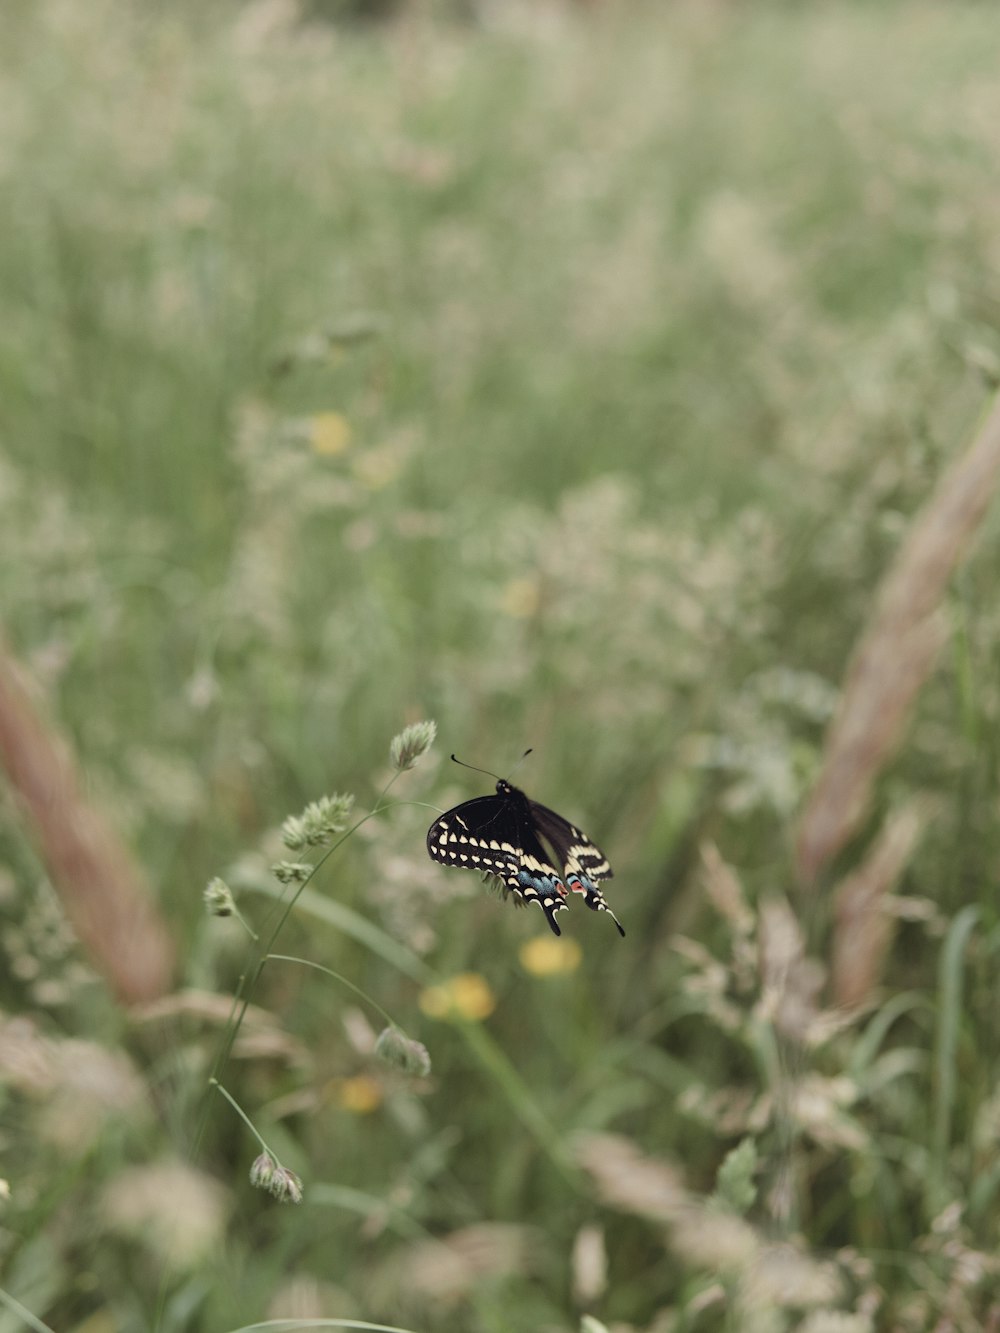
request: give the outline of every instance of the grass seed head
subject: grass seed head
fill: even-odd
[[[399,771],[405,771],[413,768],[420,757],[424,755],[433,743],[436,736],[436,723],[429,720],[409,725],[391,741],[390,757],[393,767]]]
[[[301,1179],[293,1172],[281,1165],[267,1152],[263,1152],[254,1161],[250,1170],[250,1182],[257,1188],[264,1189],[281,1202],[301,1202],[303,1195]]]
[[[423,1044],[406,1036],[399,1028],[392,1025],[385,1028],[376,1040],[374,1048],[375,1055],[385,1063],[408,1074],[424,1077],[430,1073],[431,1063],[429,1053]]]
[[[354,800],[353,794],[334,794],[310,803],[300,815],[287,817],[282,826],[282,837],[286,846],[293,852],[300,852],[308,847],[325,846],[339,833],[346,828]]]
[[[309,863],[284,860],[272,865],[272,872],[281,884],[301,884],[306,882],[315,868]]]
[[[207,911],[214,916],[227,917],[233,914],[235,910],[235,902],[229,886],[219,877],[213,877],[205,888],[203,896]]]

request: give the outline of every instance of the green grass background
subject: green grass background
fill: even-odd
[[[683,1108],[683,1089],[767,1088],[760,1061],[694,1003],[671,940],[678,929],[718,951],[724,938],[699,886],[698,842],[714,839],[751,896],[792,891],[789,847],[849,652],[908,521],[972,431],[1000,371],[1000,17],[990,4],[613,4],[584,11],[498,4],[472,25],[412,7],[388,25],[302,23],[292,7],[9,0],[0,16],[0,598],[8,643],[34,670],[100,801],[144,864],[181,948],[181,984],[230,992],[244,960],[240,938],[202,917],[201,888],[227,873],[253,917],[280,820],[326,790],[352,790],[365,810],[387,778],[387,742],[407,721],[435,717],[441,742],[393,795],[442,807],[489,786],[447,763],[448,752],[504,774],[530,745],[518,782],[586,827],[616,865],[608,895],[629,936],[579,909],[563,916],[585,963],[563,979],[526,973],[517,947],[545,923],[430,865],[422,847],[430,811],[401,806],[350,841],[312,887],[413,948],[438,975],[480,972],[498,996],[488,1046],[420,1013],[417,980],[314,913],[297,913],[281,945],[344,972],[430,1047],[434,1078],[417,1091],[392,1084],[370,1115],[347,1110],[329,1089],[368,1067],[344,1033],[353,998],[306,969],[269,970],[258,998],[302,1044],[303,1062],[237,1060],[226,1082],[307,1186],[303,1205],[280,1210],[244,1183],[255,1143],[218,1101],[197,1164],[223,1184],[233,1212],[196,1260],[170,1268],[149,1236],[123,1236],[107,1223],[106,1190],[127,1166],[190,1152],[215,1031],[181,1023],[154,1042],[134,1031],[59,935],[56,908],[12,804],[2,812],[4,1007],[50,1033],[125,1050],[150,1087],[151,1114],[72,1155],[37,1133],[37,1105],[15,1087],[0,1093],[1,1145],[12,1193],[0,1216],[0,1266],[8,1292],[57,1330],[222,1330],[265,1318],[291,1277],[322,1283],[322,1312],[455,1333],[579,1327],[570,1256],[581,1224],[604,1226],[610,1278],[591,1312],[612,1327],[669,1330],[751,1326],[698,1299],[713,1279],[666,1252],[657,1227],[603,1208],[586,1179],[561,1171],[524,1119],[628,1135],[642,1152],[682,1160],[690,1186],[709,1193],[735,1135]],[[820,1257],[857,1247],[881,1301],[866,1328],[982,1327],[997,1312],[994,1269],[967,1273],[924,1241],[946,1203],[962,1203],[962,1253],[992,1257],[997,1247],[997,964],[998,528],[993,517],[950,593],[953,638],[879,795],[879,816],[919,796],[930,814],[902,891],[936,905],[941,929],[901,928],[879,1006],[819,1066],[856,1071],[862,1148],[810,1141],[797,1153],[795,1230]],[[413,1239],[495,1221],[529,1228],[526,1259],[437,1305],[404,1276]],[[325,412],[349,423],[349,447],[329,455],[314,448]],[[267,1105],[304,1087],[315,1094],[298,1115],[268,1118]],[[860,1070],[885,1043],[897,1064],[868,1084]],[[804,1328],[805,1312],[782,1306],[760,1328]],[[825,957],[827,909],[809,908],[813,949]],[[760,1134],[762,1200],[779,1138]]]

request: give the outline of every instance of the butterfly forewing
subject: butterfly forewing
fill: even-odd
[[[473,799],[451,809],[434,821],[427,833],[427,848],[431,858],[443,864],[479,870],[496,876],[524,902],[537,901],[555,935],[561,934],[554,913],[565,908],[569,889],[582,893],[589,908],[609,912],[620,932],[624,933],[596,885],[613,874],[604,854],[577,828],[546,807],[528,800],[524,793],[502,781],[497,783],[497,794]],[[550,845],[557,861],[554,866],[540,838]]]
[[[433,823],[427,834],[427,849],[431,857],[443,864],[487,871],[505,880],[511,871],[516,875],[520,829],[513,813],[506,808],[508,803],[500,796],[487,796],[468,801],[447,812]]]

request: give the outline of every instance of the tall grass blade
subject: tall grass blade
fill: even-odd
[[[957,1053],[961,1015],[965,948],[972,930],[979,918],[979,908],[968,905],[958,913],[946,936],[940,960],[938,992],[938,1019],[934,1060],[935,1082],[933,1104],[933,1159],[935,1167],[935,1186],[941,1191],[946,1177],[947,1160],[952,1130],[952,1119],[957,1087]]]
[[[304,913],[324,922],[354,939],[391,966],[421,985],[433,985],[438,979],[435,973],[423,963],[419,957],[374,924],[345,905],[332,900],[311,889],[304,889],[297,895],[296,912]],[[266,879],[248,876],[235,872],[231,877],[233,883],[240,883],[243,887],[280,901],[283,895],[282,886]]]
[[[36,1333],[53,1333],[51,1327],[40,1320],[10,1294],[0,1288],[0,1305],[23,1321],[25,1327],[29,1328]]]
[[[334,1318],[299,1318],[270,1320],[234,1329],[229,1333],[257,1333],[268,1329],[272,1333],[290,1333],[299,1329],[338,1329],[361,1330],[371,1333],[414,1333],[415,1330],[350,1319]]]

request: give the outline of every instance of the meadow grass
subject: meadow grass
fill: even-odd
[[[0,1177],[0,1329],[217,1333],[270,1319],[363,1321],[454,1333],[579,1329],[828,1333],[993,1328],[999,1323],[997,1021],[998,520],[986,503],[967,526],[972,554],[938,564],[912,662],[878,613],[876,589],[982,422],[1000,374],[997,190],[1000,169],[999,16],[986,4],[490,6],[479,25],[447,24],[416,4],[382,27],[305,22],[282,0],[153,9],[121,0],[14,2],[0,16],[0,591],[6,647],[35,681],[37,706],[72,748],[81,777],[60,787],[77,833],[95,810],[132,851],[179,952],[170,992],[128,1008],[115,955],[68,926],[74,883],[53,870],[52,827],[12,798],[0,820]],[[587,829],[615,864],[607,895],[628,936],[580,909],[563,914],[563,947],[538,946],[545,922],[428,861],[422,840],[433,811],[488,789],[446,754],[504,773],[532,746],[516,781]],[[284,820],[331,790],[353,792],[363,820],[394,772],[389,740],[420,718],[435,718],[440,741],[300,891],[236,1031],[232,1004],[252,959],[239,920],[205,915],[202,889],[220,875],[255,933],[288,893],[274,878]],[[877,643],[890,670],[873,727],[896,707],[900,730],[848,794],[865,795],[822,856],[806,856],[825,744],[856,645]],[[285,1208],[250,1186],[255,1136],[208,1083],[213,1072],[305,1194]],[[432,1071],[416,1078],[374,1057],[383,1010],[429,1049]]]

